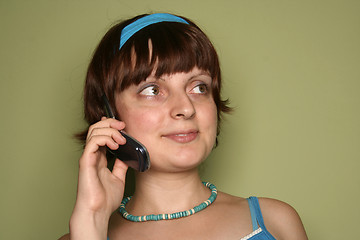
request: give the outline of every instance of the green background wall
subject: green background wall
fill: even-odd
[[[68,230],[68,222],[75,199],[78,160],[82,148],[71,136],[83,128],[81,95],[85,71],[93,50],[101,37],[114,21],[145,12],[169,11],[189,17],[199,24],[214,42],[221,59],[224,81],[224,96],[229,97],[236,111],[225,119],[219,146],[201,168],[203,179],[213,181],[221,190],[244,197],[251,195],[272,197],[286,201],[295,207],[301,216],[310,239],[354,239],[359,223],[360,207],[360,95],[360,2],[356,0],[300,1],[242,0],[224,1],[212,0],[196,1],[142,0],[120,1],[111,0],[103,1],[67,0],[57,1],[0,0],[0,104],[1,108],[0,137],[1,158],[0,165],[0,239],[56,239]]]

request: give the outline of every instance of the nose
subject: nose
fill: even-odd
[[[190,119],[194,117],[196,112],[194,105],[192,101],[186,93],[182,93],[172,97],[171,104],[171,117],[175,119]]]

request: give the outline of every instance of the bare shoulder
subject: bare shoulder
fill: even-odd
[[[228,208],[233,211],[236,210],[244,211],[245,210],[249,209],[248,203],[246,198],[244,198],[228,194],[223,192],[219,192],[217,198],[215,202],[215,205]]]
[[[308,239],[303,225],[299,215],[293,207],[286,203],[275,199],[265,198],[259,198],[259,203],[266,227],[271,234],[273,234],[276,239],[306,240]]]
[[[64,235],[57,240],[69,240],[70,238],[70,234],[66,234]]]
[[[239,197],[237,196],[231,195],[227,193],[219,191],[218,194],[216,202],[217,201],[222,202],[227,204],[231,203],[233,204],[237,204],[241,203],[242,204],[246,202],[247,202],[246,198]]]

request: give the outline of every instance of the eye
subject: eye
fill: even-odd
[[[155,85],[151,85],[149,86],[148,86],[142,89],[140,92],[141,95],[150,96],[155,96],[159,94],[160,93],[159,86]]]
[[[207,93],[208,89],[207,85],[203,83],[201,84],[200,84],[196,86],[192,89],[192,93],[199,94],[203,94]]]

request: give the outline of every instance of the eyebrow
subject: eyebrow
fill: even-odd
[[[200,72],[195,74],[191,76],[190,77],[188,80],[191,80],[197,77],[203,76],[211,78],[212,81],[212,78],[210,74],[206,71],[202,71]],[[147,78],[148,79],[154,79],[155,81],[162,80],[162,81],[166,81],[166,79],[160,77],[158,78],[152,76]]]
[[[205,71],[201,71],[201,72],[192,76],[191,76],[189,80],[193,80],[192,79],[197,77],[202,76],[208,77],[212,79],[210,74],[209,73]]]

